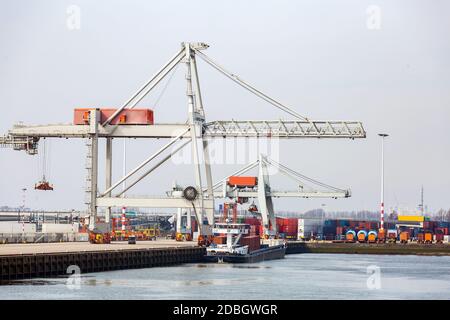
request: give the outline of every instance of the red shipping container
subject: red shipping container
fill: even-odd
[[[240,187],[253,187],[257,185],[257,177],[243,176],[232,176],[228,178],[228,185]]]
[[[279,229],[280,227],[284,225],[284,220],[281,218],[277,217],[276,220],[277,228]]]
[[[250,227],[250,231],[249,234],[252,235],[258,235],[259,233],[259,227],[255,225],[253,225]]]
[[[287,226],[283,226],[283,232],[288,233],[297,233],[298,229],[297,227]]]
[[[261,223],[261,221],[257,218],[246,218],[244,221],[245,224],[256,225],[260,225]]]
[[[259,236],[248,236],[246,237],[242,237],[240,241],[240,244],[243,245],[248,245],[249,247],[249,251],[253,251],[259,249],[260,247],[260,240]]]
[[[152,125],[154,122],[153,111],[150,109],[124,109],[112,120],[111,120],[110,124],[114,125],[118,124],[123,125]],[[85,125],[89,124],[89,113],[91,110],[95,110],[95,108],[78,108],[74,110],[74,119],[73,123],[76,125]],[[102,123],[115,113],[117,109],[109,108],[99,108],[100,117],[99,122]]]

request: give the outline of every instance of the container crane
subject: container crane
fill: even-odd
[[[277,234],[275,217],[272,198],[346,198],[351,196],[351,190],[337,188],[308,177],[289,168],[277,162],[262,154],[260,154],[257,160],[249,164],[230,175],[225,177],[213,185],[213,193],[215,199],[230,199],[232,202],[224,202],[223,214],[224,219],[229,218],[236,224],[237,204],[249,203],[250,199],[257,200],[258,208],[253,202],[249,206],[248,210],[261,216],[264,231],[264,235],[269,237]],[[270,184],[268,172],[269,167],[276,169],[286,177],[297,183],[297,190],[279,191],[272,188]],[[190,217],[191,217],[190,209],[186,211],[186,228],[181,225],[183,209],[179,208],[177,214],[176,234],[178,239],[191,233]],[[175,184],[171,191],[167,193],[170,196],[174,196],[183,190],[182,186]],[[251,170],[256,168],[258,169],[258,176],[242,176]],[[311,188],[307,190],[306,187],[307,183]]]
[[[234,199],[238,203],[246,203],[250,198],[257,199],[259,208],[255,208],[252,204],[249,209],[255,213],[260,213],[265,236],[273,236],[277,234],[274,210],[272,198],[289,198],[293,197],[298,198],[346,198],[351,196],[350,190],[340,189],[318,181],[297,172],[275,161],[264,155],[260,154],[259,159],[218,182],[213,187],[215,197]],[[282,191],[278,191],[273,189],[270,184],[268,170],[269,167],[275,168],[286,177],[298,183],[298,190]],[[254,183],[238,186],[231,179],[247,172],[254,168],[258,168],[258,176]],[[315,186],[309,190],[306,190],[305,185],[308,184]]]
[[[121,207],[186,208],[194,210],[197,221],[202,222],[205,215],[208,224],[199,223],[199,234],[210,234],[214,221],[214,194],[208,148],[208,140],[212,138],[256,137],[296,138],[345,138],[350,139],[365,138],[366,134],[361,122],[355,121],[333,121],[311,120],[299,114],[291,108],[270,97],[219,65],[202,52],[209,47],[206,43],[183,42],[179,51],[140,88],[122,105],[105,118],[105,111],[98,108],[88,108],[84,115],[85,122],[81,124],[16,125],[4,136],[0,138],[0,146],[11,147],[15,150],[23,150],[30,154],[36,154],[39,138],[90,138],[89,151],[91,165],[88,178],[90,199],[89,204],[89,230],[95,230],[97,220],[97,208],[102,207],[106,208],[106,223],[110,221],[110,207]],[[293,117],[291,120],[220,120],[207,122],[200,87],[199,76],[197,70],[197,57],[230,79],[268,103]],[[184,63],[186,67],[187,103],[188,119],[187,123],[163,123],[127,124],[127,117],[145,96],[180,63]],[[120,196],[131,188],[190,143],[194,160],[195,185],[187,188],[177,197],[144,197],[136,198]],[[112,138],[163,138],[171,140],[116,182],[112,183]],[[98,142],[100,138],[106,139],[106,190],[98,190],[98,157],[99,153]],[[129,181],[132,176],[138,177],[119,193],[112,194],[124,181]],[[164,153],[164,157],[138,176],[137,173]],[[202,171],[206,178],[206,188],[202,176]],[[263,184],[260,193],[267,189]],[[203,165],[199,160],[203,153]],[[173,151],[166,152],[171,146]],[[198,148],[199,143],[203,148]]]

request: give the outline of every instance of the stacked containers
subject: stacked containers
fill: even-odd
[[[298,228],[298,219],[296,218],[287,218],[289,219],[285,219],[284,225],[282,227],[280,231],[280,232],[285,234],[285,238],[290,239],[295,239],[297,238]]]
[[[250,253],[252,251],[254,251],[260,249],[260,237],[255,235],[256,236],[252,236],[242,237],[240,241],[240,244],[244,246],[247,245],[248,245]]]
[[[198,228],[197,223],[197,221],[195,217],[191,217],[191,231],[193,232],[197,232]]]
[[[335,220],[327,219],[329,220],[325,220],[323,226],[322,231],[323,229],[323,235],[326,240],[331,240],[335,238],[336,234],[336,229],[338,224],[340,224],[340,222],[339,220]]]
[[[244,223],[250,225],[250,235],[255,236],[253,235],[258,235],[262,234],[261,229],[262,229],[261,222],[258,218],[253,218],[247,217],[249,218],[245,218]]]
[[[276,217],[277,230],[278,229],[279,231],[284,224],[285,220],[285,219],[280,217]]]

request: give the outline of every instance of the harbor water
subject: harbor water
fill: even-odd
[[[69,278],[35,279],[15,282],[11,284],[0,286],[0,299],[184,299],[324,299],[450,299],[450,256],[361,255],[345,254],[288,254],[284,260],[275,260],[252,264],[187,264],[178,266],[125,270],[86,274]]]

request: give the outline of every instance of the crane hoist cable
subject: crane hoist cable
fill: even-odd
[[[48,163],[47,162],[47,158],[48,154],[46,138],[44,141],[42,145],[42,155],[41,159],[42,163],[42,178],[39,182],[35,184],[35,189],[38,190],[45,191],[49,191],[53,190],[53,185],[52,185],[47,181],[47,177],[46,176]]]
[[[172,71],[170,76],[166,82],[160,93],[155,102],[153,106],[153,107],[155,110],[157,106],[165,92],[172,80],[179,66],[179,64],[177,64],[173,71]]]
[[[196,49],[194,49],[197,55],[204,61],[218,71],[233,81],[254,94],[269,103],[281,110],[299,119],[306,121],[311,122],[308,118],[301,115],[291,108],[290,108],[276,100],[267,95],[254,87],[236,75],[228,71],[224,68],[215,62],[205,54]]]

